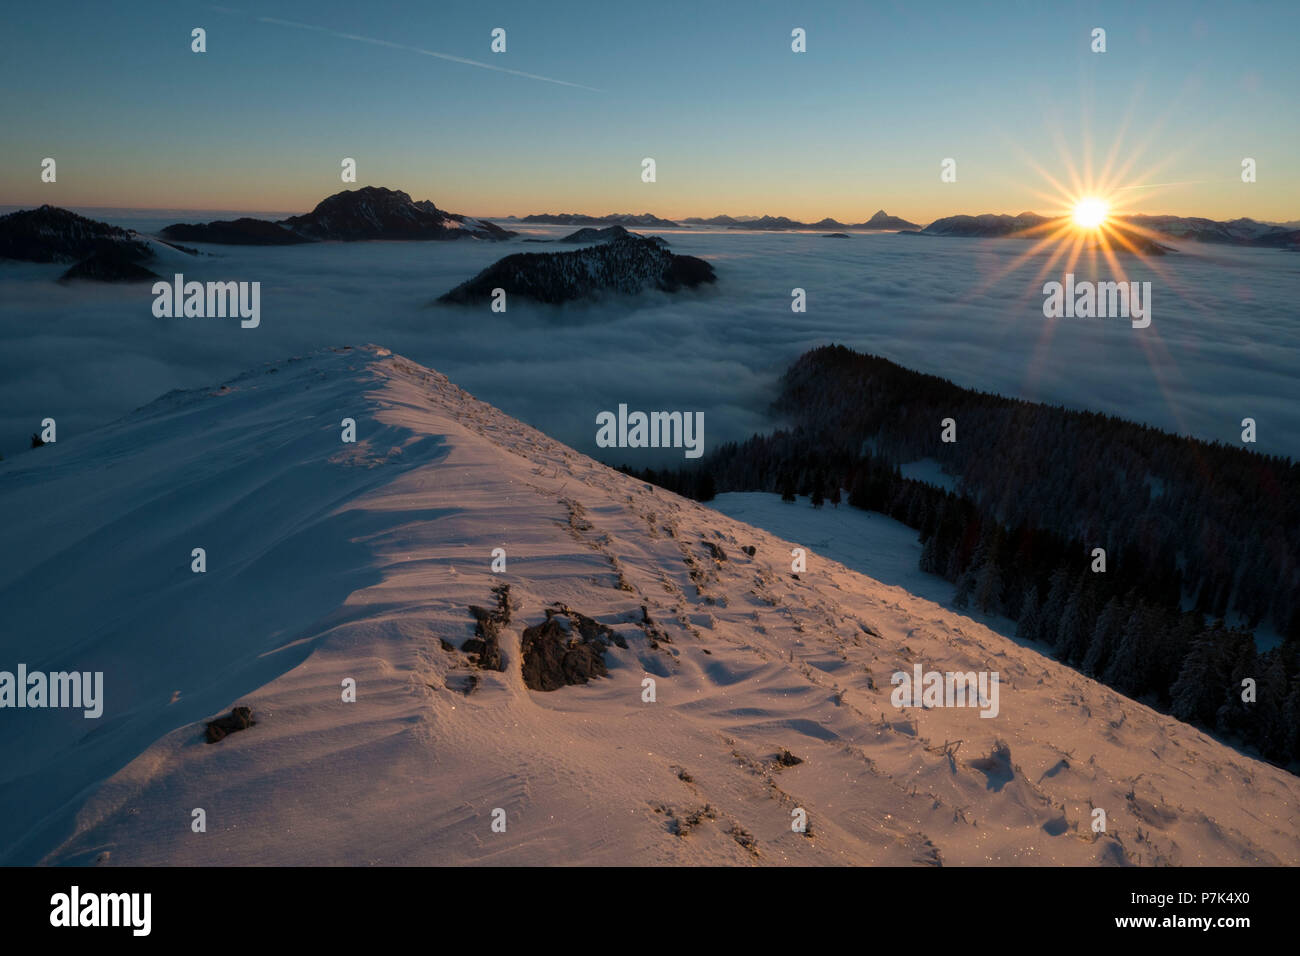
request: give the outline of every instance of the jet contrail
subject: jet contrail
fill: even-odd
[[[326,28],[309,24],[269,17],[255,17],[260,22],[319,32],[331,36],[415,53],[475,67],[584,90],[601,93],[606,91],[585,85],[502,67],[470,59],[411,46],[353,34],[343,33]],[[229,8],[215,8],[232,12]]]

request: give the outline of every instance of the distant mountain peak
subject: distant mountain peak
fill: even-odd
[[[414,201],[406,191],[381,186],[366,186],[334,193],[318,202],[311,212],[276,222],[252,218],[196,224],[174,224],[161,231],[165,237],[189,241],[243,245],[281,245],[326,240],[344,241],[385,240],[404,240],[507,239],[517,235],[490,222],[440,210],[431,200]]]

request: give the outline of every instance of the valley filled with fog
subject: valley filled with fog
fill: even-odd
[[[814,233],[761,233],[720,229],[638,230],[667,238],[674,252],[702,257],[717,269],[716,286],[553,307],[511,300],[506,311],[432,304],[437,297],[507,254],[576,248],[522,240],[559,238],[574,228],[500,223],[522,235],[507,242],[363,242],[274,247],[204,245],[199,258],[169,252],[152,267],[167,279],[179,271],[188,279],[261,282],[261,325],[245,330],[235,318],[155,318],[150,284],[57,283],[64,266],[0,262],[5,319],[0,331],[0,454],[19,452],[45,416],[57,419],[61,441],[119,417],[171,389],[215,384],[251,367],[328,345],[377,343],[442,372],[476,396],[587,454],[612,464],[657,465],[681,462],[681,450],[597,449],[595,417],[602,410],[703,410],[706,450],[772,427],[766,410],[781,372],[807,349],[834,341],[979,390],[1114,414],[1182,434],[1237,444],[1245,416],[1258,422],[1258,452],[1300,457],[1300,330],[1294,313],[1300,258],[1290,252],[1179,242],[1177,253],[1150,260],[1123,257],[1126,276],[1117,276],[1103,258],[1082,257],[1073,270],[1079,279],[1151,281],[1152,324],[1135,330],[1126,319],[1044,319],[1042,284],[1063,279],[1064,264],[1028,254],[1031,241],[859,233],[843,240]],[[104,215],[97,217],[151,234],[174,220]],[[791,292],[806,290],[807,312],[791,312]]]

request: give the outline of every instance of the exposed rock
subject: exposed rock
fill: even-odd
[[[531,690],[550,691],[569,685],[588,683],[591,679],[608,675],[603,653],[612,644],[626,648],[626,642],[609,627],[560,604],[545,610],[546,621],[525,629],[521,637],[522,675],[526,686]]]
[[[475,637],[468,639],[461,647],[461,651],[475,656],[474,664],[481,669],[504,671],[505,665],[500,649],[500,628],[510,622],[509,585],[504,584],[492,588],[498,600],[497,607],[490,610],[479,606],[471,605],[469,610],[476,620]]]
[[[257,724],[252,718],[252,710],[246,706],[239,706],[232,709],[230,715],[210,721],[206,724],[206,741],[211,744],[219,741],[231,733],[246,729]]]
[[[775,759],[775,763],[781,767],[791,767],[802,763],[803,759],[794,755],[788,750],[784,748],[777,753]]]
[[[738,844],[755,856],[759,856],[760,852],[758,848],[757,842],[753,835],[738,824],[733,824],[728,832]]]

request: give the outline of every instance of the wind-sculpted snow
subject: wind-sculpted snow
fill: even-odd
[[[471,397],[438,373],[376,347],[331,350],[273,364],[202,390],[170,393],[114,424],[8,460],[2,473],[1,660],[104,671],[104,712],[97,722],[55,711],[7,711],[0,741],[0,860],[6,863],[211,864],[1024,864],[1298,864],[1300,780],[1222,745],[934,603],[870,579],[809,550],[806,569],[791,573],[796,545],[607,468]],[[891,675],[919,668],[1000,674],[1000,708],[991,720],[972,708],[893,706]],[[522,636],[545,639],[552,678],[530,691],[522,666]],[[248,706],[248,728],[208,745],[205,725]],[[207,572],[191,573],[191,548],[207,548]],[[357,443],[339,441],[343,417],[356,419]],[[208,833],[189,831],[194,807],[206,810]],[[490,829],[495,809],[506,812],[506,832]],[[1106,830],[1094,832],[1095,809],[1106,810]]]

